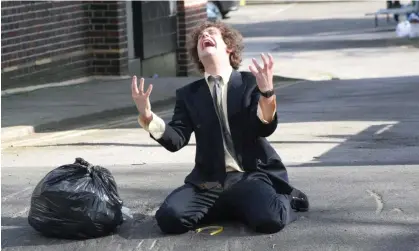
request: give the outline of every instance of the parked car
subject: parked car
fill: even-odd
[[[220,20],[226,18],[226,16],[230,11],[234,11],[238,9],[240,4],[240,1],[208,1],[207,4],[207,11],[208,19],[214,21]]]

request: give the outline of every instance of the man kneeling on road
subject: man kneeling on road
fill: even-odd
[[[132,95],[140,114],[138,123],[149,132],[151,137],[168,150],[174,153],[187,145],[193,131],[196,138],[196,149],[195,166],[185,180],[185,184],[172,192],[157,211],[155,217],[160,228],[163,232],[171,234],[181,234],[205,224],[221,220],[239,220],[255,231],[263,233],[274,233],[280,231],[286,225],[296,219],[295,211],[307,211],[309,207],[307,196],[289,184],[286,169],[277,153],[265,138],[271,135],[277,128],[276,98],[273,86],[273,58],[262,54],[263,68],[254,58],[250,68],[251,73],[237,71],[242,60],[241,53],[243,49],[242,36],[235,30],[222,23],[205,22],[193,32],[190,53],[198,67],[205,77],[177,90],[174,114],[171,121],[167,124],[152,111],[149,99],[152,89],[151,84],[144,93],[144,79],[140,80],[139,88],[135,75],[132,82]]]

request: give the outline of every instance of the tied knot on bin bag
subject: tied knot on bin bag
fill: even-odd
[[[74,163],[57,167],[48,173],[37,185],[32,194],[28,219],[29,224],[37,231],[46,236],[67,239],[84,239],[101,237],[113,233],[124,221],[123,214],[129,210],[123,207],[123,202],[119,196],[117,186],[114,178],[109,170],[100,166],[94,166],[80,157]]]

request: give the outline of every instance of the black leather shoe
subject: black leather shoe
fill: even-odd
[[[298,212],[305,212],[309,210],[309,203],[308,198],[304,193],[297,189],[293,189],[293,190],[290,195],[291,195],[291,199],[290,203],[292,208],[293,209]]]

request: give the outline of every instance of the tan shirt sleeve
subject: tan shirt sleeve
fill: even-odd
[[[138,117],[138,122],[143,129],[150,133],[155,139],[160,139],[162,136],[165,130],[165,125],[166,127],[164,120],[157,116],[156,114],[152,113],[152,120],[148,123],[150,124],[146,124],[146,122],[141,119],[141,116]]]
[[[275,101],[271,103],[273,112],[270,114],[263,114],[263,112],[261,108],[260,104],[258,104],[257,114],[259,118],[263,123],[267,124],[273,121],[276,111],[276,99],[273,100]]]

